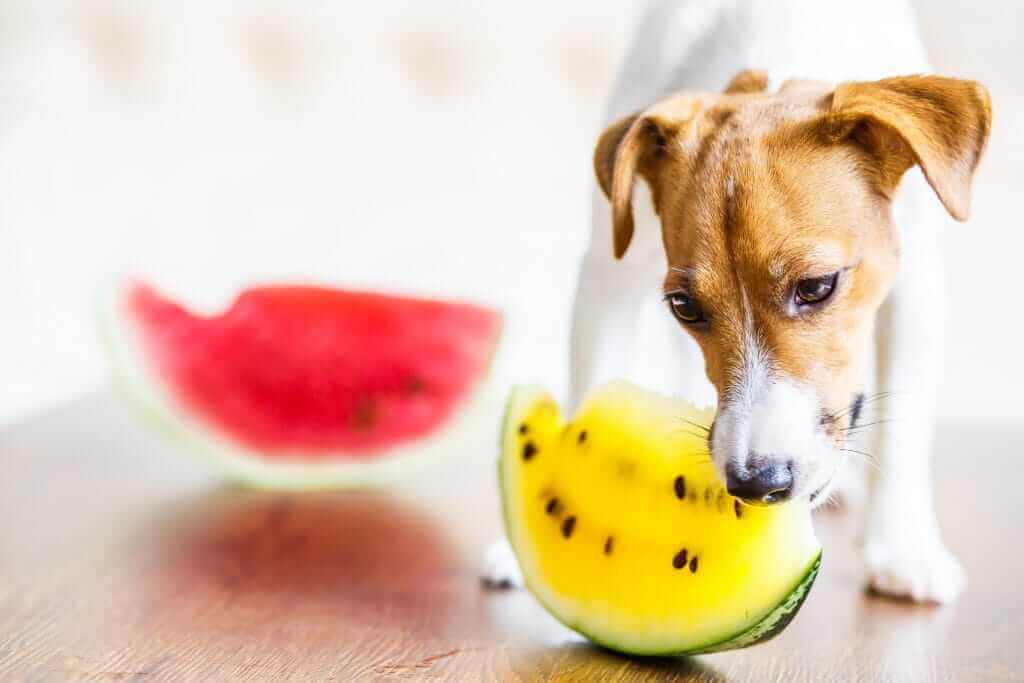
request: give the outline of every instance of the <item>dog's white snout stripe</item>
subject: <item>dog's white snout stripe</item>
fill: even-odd
[[[768,352],[754,328],[751,312],[748,305],[742,358],[731,378],[731,386],[719,408],[712,440],[713,457],[723,476],[729,470],[742,473],[770,462],[784,463],[793,470],[796,490],[816,472],[821,471],[826,460],[830,459],[833,449],[826,436],[819,428],[820,405],[814,390],[775,372]]]

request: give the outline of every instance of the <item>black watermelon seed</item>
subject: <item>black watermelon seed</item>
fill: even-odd
[[[716,503],[717,509],[719,513],[724,513],[727,505],[726,500],[726,494],[724,489],[719,489],[718,493],[716,497]]]
[[[561,531],[563,536],[567,539],[570,537],[573,532],[576,520],[575,516],[568,516],[564,521],[561,527]]]
[[[742,517],[742,505],[737,498],[734,502],[734,509],[736,518],[739,519]]]
[[[613,537],[609,536],[606,540],[604,546],[604,555],[611,555],[613,550]]]
[[[579,434],[577,440],[579,445],[580,445],[584,444],[587,438],[587,432],[586,430],[582,430]]]
[[[367,430],[374,426],[377,418],[377,407],[375,402],[371,397],[360,401],[356,407],[352,419],[354,428],[358,430]]]
[[[528,441],[523,448],[522,454],[523,460],[528,461],[537,453],[538,449],[533,443]]]
[[[675,569],[681,569],[685,567],[687,563],[688,556],[687,549],[684,548],[675,555],[673,559],[672,564]]]
[[[547,514],[551,515],[555,515],[559,510],[560,503],[557,497],[553,497],[547,504],[545,508]]]
[[[681,475],[675,478],[674,483],[674,491],[677,498],[681,500],[684,499],[686,494],[685,481],[684,477]]]
[[[520,435],[524,435],[528,434],[529,429],[526,423],[523,423],[519,425],[518,431]]]
[[[692,573],[696,573],[698,568],[698,558],[695,554],[692,558],[689,563],[689,568]]]

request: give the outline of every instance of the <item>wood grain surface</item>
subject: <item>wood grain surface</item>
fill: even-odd
[[[627,659],[588,646],[545,614],[524,590],[492,592],[481,589],[477,572],[486,546],[500,531],[493,450],[485,445],[389,492],[288,495],[239,490],[220,484],[205,466],[149,432],[116,398],[101,392],[0,433],[0,681],[13,680],[478,680],[919,681],[1024,681],[1024,524],[1018,518],[1024,430],[947,429],[940,432],[937,494],[948,541],[968,567],[972,587],[957,604],[943,608],[915,606],[865,595],[855,553],[856,515],[846,511],[819,515],[818,524],[825,545],[824,570],[803,611],[782,637],[753,649],[690,659]]]

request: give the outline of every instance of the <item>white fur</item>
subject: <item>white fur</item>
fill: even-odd
[[[726,465],[731,463],[733,469],[742,472],[748,468],[751,457],[757,460],[783,457],[792,467],[795,483],[794,497],[814,495],[816,499],[823,499],[822,495],[838,469],[840,460],[826,436],[817,426],[820,413],[819,404],[813,392],[792,381],[781,379],[745,386],[758,386],[757,391],[741,400],[730,400],[720,405],[716,418],[713,449],[716,465],[724,477]]]
[[[963,570],[942,542],[933,508],[929,464],[942,323],[939,236],[947,220],[917,169],[908,174],[893,212],[903,237],[903,264],[896,288],[878,317],[876,391],[890,393],[870,418],[893,421],[880,424],[875,452],[878,462],[868,506],[865,557],[870,584],[882,591],[923,601],[945,602],[956,597],[965,585]],[[643,108],[680,89],[719,92],[741,68],[766,68],[775,84],[792,77],[836,82],[930,71],[908,2],[904,0],[861,0],[856,11],[821,0],[780,0],[776,2],[739,2],[735,0],[655,0],[639,27],[608,106],[607,121]],[[592,237],[580,271],[573,322],[570,405],[575,406],[589,389],[607,379],[624,378],[707,405],[716,394],[705,378],[699,346],[676,326],[660,299],[660,284],[666,269],[660,226],[643,181],[635,188],[635,236],[623,261],[613,260],[609,204],[595,188]],[[715,437],[737,459],[748,450],[801,453],[801,466],[816,468],[815,483],[829,478],[837,463],[826,459],[817,435],[815,398],[784,378],[769,379],[755,340],[750,338],[751,350],[740,394],[721,405]]]
[[[793,496],[815,495],[817,499],[830,482],[837,468],[837,457],[826,435],[818,428],[821,405],[813,391],[785,377],[777,370],[756,331],[748,294],[741,283],[740,295],[743,303],[745,332],[741,352],[742,361],[731,378],[731,387],[718,405],[713,440],[713,458],[724,480],[728,467],[742,473],[749,470],[750,460],[783,459],[792,469],[795,483]]]

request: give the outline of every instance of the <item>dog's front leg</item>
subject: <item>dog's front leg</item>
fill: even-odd
[[[872,488],[867,513],[864,555],[871,587],[882,593],[927,602],[945,603],[956,598],[966,585],[965,573],[957,559],[948,551],[942,539],[934,508],[930,462],[943,329],[943,287],[938,237],[946,221],[923,203],[931,200],[916,170],[906,181],[908,205],[904,207],[903,262],[895,287],[879,314],[877,336],[877,367],[879,396],[864,423],[874,422],[877,468],[872,469]]]

